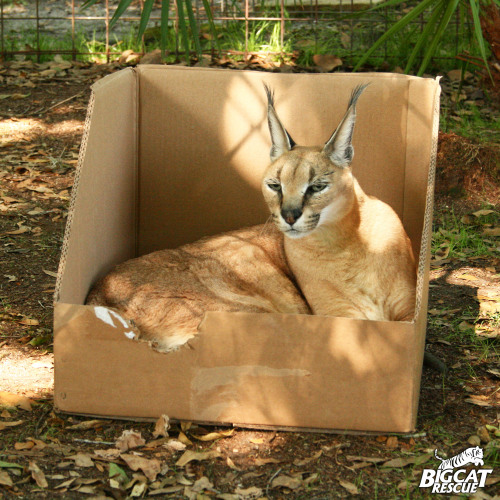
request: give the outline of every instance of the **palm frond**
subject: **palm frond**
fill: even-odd
[[[408,25],[411,21],[417,17],[436,0],[423,0],[419,5],[414,8],[387,30],[370,48],[357,63],[352,71],[357,71],[368,59],[385,41]]]

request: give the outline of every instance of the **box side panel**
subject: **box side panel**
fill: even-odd
[[[93,282],[115,264],[134,256],[136,240],[137,154],[137,121],[136,74],[131,70],[126,70],[103,79],[95,85],[78,166],[59,270],[59,284],[56,295],[56,301],[78,304],[82,304]]]
[[[236,424],[404,432],[414,428],[411,397],[413,377],[409,366],[413,348],[413,325],[406,323],[379,323],[327,317],[217,313],[208,314],[197,337],[190,346],[168,354],[156,353],[145,344],[125,339],[122,325],[103,324],[90,306],[79,306],[78,312],[65,310],[61,304],[61,316],[71,313],[73,320],[62,323],[56,334],[57,351],[55,403],[62,411],[112,416],[154,418],[163,413],[180,420],[221,422]]]
[[[406,432],[414,428],[416,416],[412,408],[414,337],[414,325],[409,323],[379,322],[316,316],[266,315],[209,313],[200,327],[200,357],[196,366],[191,384],[191,411],[202,420],[245,423],[249,415],[264,424],[268,421],[278,425],[319,428]],[[236,366],[230,361],[241,357],[247,358]]]
[[[399,215],[403,216],[404,175],[408,78],[397,75],[336,74],[292,75],[194,69],[190,70],[167,67],[147,67],[140,70],[141,99],[140,198],[140,253],[176,246],[210,234],[263,222],[269,217],[260,192],[261,175],[269,163],[270,141],[266,117],[267,111],[263,81],[275,89],[277,112],[295,141],[302,145],[324,144],[344,114],[351,92],[356,85],[367,82],[371,84],[360,98],[354,141],[354,172],[367,193],[377,196],[392,205]]]

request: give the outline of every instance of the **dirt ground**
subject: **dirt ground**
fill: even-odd
[[[431,498],[429,491],[418,487],[424,466],[436,469],[438,465],[432,454],[437,447],[442,456],[452,456],[470,446],[480,445],[485,451],[485,464],[495,469],[476,498],[500,498],[500,399],[498,341],[500,319],[484,315],[484,308],[497,308],[500,297],[498,221],[483,228],[489,251],[482,255],[434,258],[431,274],[428,339],[428,348],[451,369],[447,376],[424,368],[417,431],[411,435],[349,435],[214,428],[172,424],[167,437],[162,420],[155,424],[88,418],[59,414],[53,408],[52,302],[59,255],[91,83],[118,66],[77,64],[58,60],[41,65],[21,61],[0,65],[0,387],[0,475],[0,498],[123,498],[144,497],[205,499],[298,498]],[[451,212],[458,218],[479,225],[472,213],[498,201],[498,148],[481,145],[452,134],[440,135],[435,225],[437,231]],[[483,337],[480,342],[471,341],[470,330]]]

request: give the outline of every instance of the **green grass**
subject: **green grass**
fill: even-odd
[[[71,36],[66,34],[57,39],[40,34],[38,37],[35,29],[27,29],[22,31],[22,35],[16,32],[7,32],[4,36],[4,50],[7,52],[12,51],[37,50],[44,51],[67,50],[71,50],[72,47]],[[45,62],[53,59],[53,55],[48,54],[46,55],[42,55],[40,61]],[[36,56],[28,56],[28,59],[36,60]]]
[[[7,313],[12,310],[12,306],[8,301],[8,296],[0,296],[0,313]]]
[[[249,35],[246,47],[245,42],[244,30],[240,22],[232,22],[225,27],[216,29],[220,34],[220,43],[222,50],[229,50],[244,51],[245,49],[250,52],[286,52],[290,53],[293,49],[291,42],[285,40],[283,44],[281,42],[281,27],[279,22],[271,21],[255,21],[249,23]]]
[[[80,32],[76,38],[77,51],[85,54],[79,57],[81,60],[93,62],[105,62],[107,58],[106,53],[106,46],[105,42],[97,38],[94,31],[93,37],[90,39],[87,38]],[[111,59],[119,58],[124,51],[129,50],[136,52],[142,52],[142,43],[137,39],[133,30],[119,39],[115,36],[110,37],[109,50]]]
[[[475,231],[469,227],[464,227],[460,222],[459,226],[448,230],[441,228],[434,234],[433,246],[442,249],[448,248],[449,252],[448,257],[453,258],[461,258],[478,256],[492,254],[491,246]]]
[[[462,217],[458,217],[453,210],[441,215],[438,227],[433,231],[433,235],[431,251],[433,256],[437,259],[443,251],[449,251],[445,258],[462,258],[488,255],[495,256],[495,244],[491,238],[483,235],[483,228],[500,224],[500,213],[496,211],[486,215]],[[486,206],[485,210],[494,210],[495,207]]]
[[[495,259],[497,255],[498,238],[483,235],[483,230],[488,227],[500,225],[500,213],[491,206],[485,206],[482,211],[476,211],[477,216],[469,215],[458,217],[453,210],[440,215],[433,236],[431,251],[434,258],[443,258],[447,261],[452,260],[464,262],[464,266],[474,266],[475,258]],[[455,345],[470,349],[475,355],[479,362],[490,360],[499,355],[498,345],[495,340],[479,335],[475,329],[480,326],[488,330],[500,324],[500,313],[489,314],[480,312],[479,304],[456,313],[442,316],[429,313],[428,320],[430,329],[439,332],[440,338]],[[464,365],[469,379],[476,378],[478,374],[473,364],[464,360]],[[446,267],[442,267],[443,278],[446,279],[447,274]],[[465,268],[462,274],[468,274]]]
[[[74,51],[81,54],[77,57],[78,60],[94,62],[106,62],[106,54],[92,54],[99,52],[105,52],[106,47],[105,42],[97,37],[95,31],[90,38],[82,33],[76,33],[74,41],[72,39],[71,34],[67,33],[57,38],[40,33],[38,37],[35,29],[29,29],[23,31],[21,38],[18,33],[6,33],[4,39],[4,45],[5,51],[23,51],[29,48],[34,50],[38,49],[43,52],[48,51],[58,52],[63,51],[69,52]],[[126,50],[131,50],[139,52],[142,50],[142,43],[136,39],[135,32],[132,28],[121,40],[111,33],[109,48],[110,54],[112,59],[117,58]],[[54,54],[42,54],[39,60],[41,63],[53,60]],[[61,56],[69,61],[72,57],[72,53],[68,53]],[[37,55],[28,55],[27,58],[37,62]]]
[[[461,136],[469,138],[477,139],[481,142],[494,143],[500,143],[500,120],[498,120],[498,114],[494,112],[484,112],[489,109],[489,103],[487,98],[484,106],[479,108],[475,102],[467,101],[456,104],[453,110],[442,107],[440,117],[440,130],[443,132],[453,132]]]
[[[496,469],[496,468],[500,467],[500,430],[497,426],[495,434],[499,437],[491,441],[486,445],[484,452],[484,459],[486,466]]]

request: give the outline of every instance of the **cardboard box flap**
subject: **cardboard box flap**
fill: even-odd
[[[137,132],[137,87],[135,71],[127,70],[105,78],[93,86],[95,90],[92,94],[75,178],[58,275],[56,290],[56,301],[78,304],[82,304],[91,285],[116,263],[133,257],[136,251],[137,237],[137,159],[138,155]]]

